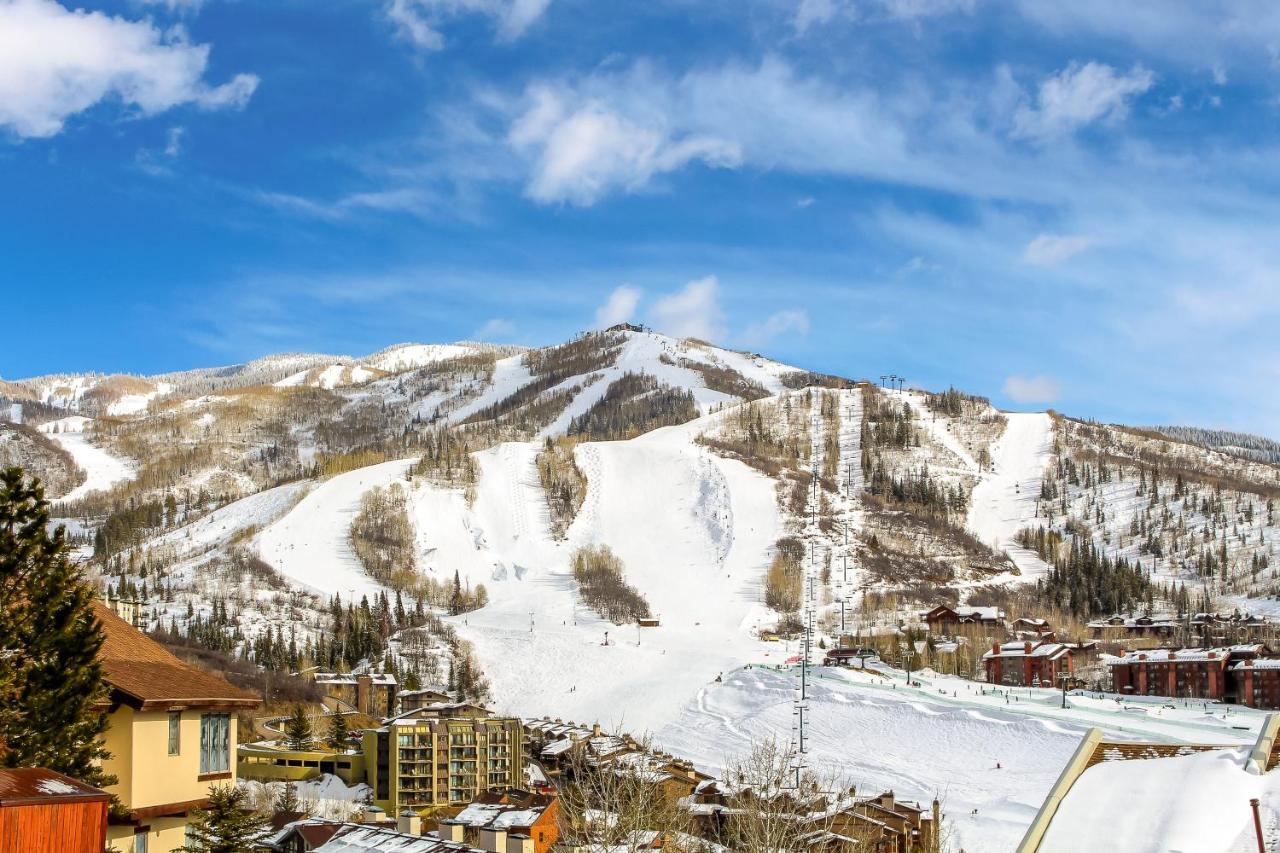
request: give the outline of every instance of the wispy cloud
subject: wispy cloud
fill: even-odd
[[[499,41],[511,41],[517,39],[544,14],[552,0],[387,0],[382,11],[401,37],[424,50],[437,51],[446,47],[442,26],[451,19],[463,15],[480,15],[492,19],[495,23]]]
[[[1036,403],[1047,404],[1056,401],[1060,395],[1060,387],[1057,381],[1049,377],[1041,375],[1026,377],[1014,374],[1006,379],[1002,389],[1005,396],[1018,403]]]
[[[597,328],[607,328],[617,324],[631,321],[635,316],[637,308],[642,297],[642,290],[625,284],[614,289],[604,304],[597,309],[595,316],[595,323]]]
[[[810,332],[810,323],[808,313],[799,309],[790,309],[772,313],[761,322],[749,324],[740,336],[741,343],[750,347],[763,348],[775,343],[778,339],[788,335],[805,336]]]
[[[676,337],[693,337],[711,341],[723,340],[725,334],[724,315],[719,302],[719,284],[716,276],[708,276],[687,283],[682,289],[658,300],[651,310],[652,324],[657,330]]]
[[[1056,266],[1087,250],[1095,243],[1092,237],[1080,235],[1039,234],[1028,243],[1023,253],[1023,260],[1027,263],[1039,266]]]
[[[1016,137],[1049,140],[1072,133],[1088,125],[1102,121],[1117,121],[1124,118],[1133,99],[1149,90],[1155,82],[1155,74],[1137,65],[1130,72],[1118,72],[1111,66],[1096,62],[1074,63],[1041,82],[1035,105],[1025,104],[1015,113],[1013,131]]]

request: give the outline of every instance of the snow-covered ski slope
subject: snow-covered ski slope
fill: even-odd
[[[1006,551],[1027,580],[1047,573],[1048,566],[1033,552],[1018,546],[1013,539],[1021,528],[1036,525],[1036,507],[1044,471],[1052,455],[1052,419],[1047,413],[1005,413],[1007,424],[1004,434],[991,446],[993,472],[984,475],[971,494],[967,527],[982,541],[998,550]]]
[[[114,455],[91,443],[86,434],[86,428],[93,420],[82,416],[71,416],[41,425],[40,429],[71,455],[75,462],[86,474],[85,481],[61,498],[60,502],[69,502],[77,500],[92,492],[105,490],[120,482],[132,479],[135,475],[135,467],[130,461]]]
[[[757,630],[772,622],[761,602],[762,575],[780,526],[773,482],[741,463],[715,457],[693,441],[702,423],[657,430],[634,440],[581,444],[575,452],[589,485],[585,503],[563,542],[553,541],[535,465],[538,442],[505,443],[477,454],[480,472],[474,505],[469,508],[461,492],[416,481],[410,491],[420,570],[448,581],[456,571],[467,585],[485,584],[490,604],[455,620],[462,635],[473,643],[500,711],[576,717],[641,731],[654,729],[673,718],[687,699],[722,672],[762,656]],[[298,584],[323,594],[371,594],[379,587],[362,570],[349,545],[349,526],[365,491],[403,479],[409,460],[372,466],[326,480],[256,538],[259,555]],[[600,619],[580,603],[568,562],[575,548],[592,544],[607,544],[625,563],[627,580],[644,595],[661,624],[655,628],[618,627]]]
[[[415,460],[407,459],[379,464],[334,476],[319,485],[288,513],[265,529],[256,539],[259,555],[283,575],[311,591],[327,594],[340,593],[344,599],[375,594],[380,586],[363,571],[350,545],[349,533],[351,523],[358,510],[361,497],[369,490],[401,479]]]
[[[675,338],[655,332],[619,332],[623,342],[615,363],[589,374],[568,377],[544,393],[549,394],[582,386],[566,408],[542,431],[541,436],[564,434],[574,418],[585,413],[606,394],[610,385],[627,373],[646,373],[665,385],[690,390],[701,413],[706,414],[714,407],[738,403],[740,398],[709,387],[698,370],[681,362],[735,371],[746,379],[763,387],[768,394],[775,395],[786,390],[781,378],[799,369],[766,358]],[[491,383],[481,394],[448,414],[454,424],[503,400],[534,380],[521,354],[497,360]]]

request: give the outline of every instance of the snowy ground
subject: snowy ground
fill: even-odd
[[[810,689],[809,736],[810,766],[820,775],[854,786],[868,795],[890,789],[900,798],[927,802],[938,796],[955,837],[953,846],[974,853],[1005,853],[1016,845],[1088,727],[1100,726],[1112,740],[1146,740],[1234,745],[1253,743],[1265,714],[1247,711],[1205,713],[1202,706],[1164,707],[1164,701],[1139,702],[1071,695],[1068,710],[1060,709],[1061,692],[1046,689],[997,692],[986,686],[950,677],[912,673],[920,688],[908,688],[901,671],[866,671],[819,669]],[[792,735],[795,672],[755,667],[726,674],[722,683],[707,684],[673,722],[655,732],[658,746],[715,773],[750,749],[752,741],[774,738],[786,744]],[[1074,849],[1119,849],[1085,845]]]
[[[414,460],[406,459],[379,464],[335,476],[321,483],[288,513],[265,529],[255,540],[259,555],[279,572],[309,590],[328,595],[339,592],[345,599],[375,594],[380,588],[362,569],[350,545],[349,534],[351,522],[358,511],[360,499],[368,490],[402,479]]]
[[[115,484],[134,478],[136,468],[132,463],[90,443],[86,434],[87,425],[91,423],[91,419],[80,416],[72,416],[41,425],[40,429],[70,454],[76,463],[86,473],[86,481],[61,498],[62,502],[75,501],[94,491],[106,490]]]
[[[1036,509],[1044,470],[1052,455],[1052,419],[1046,413],[1006,413],[1007,425],[1005,432],[991,447],[994,472],[986,474],[972,492],[967,526],[979,539],[998,550],[1006,551],[1022,573],[1024,579],[1033,579],[1046,573],[1049,567],[1033,552],[1016,545],[1014,538],[1020,528],[1037,524]]]
[[[535,445],[504,445],[480,455],[481,476],[472,524],[489,565],[490,606],[456,620],[463,635],[473,643],[494,691],[496,708],[528,715],[547,714],[645,731],[671,720],[690,696],[721,672],[758,657],[761,644],[754,637],[768,615],[759,600],[760,578],[778,528],[772,483],[741,464],[717,458],[692,444],[684,427],[662,430],[633,441],[584,444],[578,447],[578,462],[589,482],[586,502],[563,544],[552,541],[534,463]],[[607,543],[625,562],[627,580],[645,596],[662,626],[649,629],[612,626],[579,605],[567,562],[574,547]],[[446,566],[462,563],[440,554]]]

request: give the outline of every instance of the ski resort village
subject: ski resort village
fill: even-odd
[[[102,850],[163,851],[226,835],[262,851],[875,851],[879,852],[1143,850],[1250,851],[1280,844],[1280,447],[1227,433],[1104,425],[1056,412],[1008,412],[954,388],[925,391],[896,375],[857,378],[812,373],[762,356],[624,324],[536,350],[475,343],[398,346],[365,358],[279,355],[241,366],[153,376],[58,375],[3,384],[5,602],[67,602],[12,630],[35,650],[78,641],[77,675],[103,683],[80,700],[103,720],[88,749],[68,742],[72,727],[24,735],[22,719],[4,721],[8,770],[0,770],[0,835],[29,839],[7,849]],[[25,689],[68,690],[64,673],[33,673]],[[80,773],[41,766],[72,751]]]
[[[0,0],[0,853],[1280,853],[1280,0]]]

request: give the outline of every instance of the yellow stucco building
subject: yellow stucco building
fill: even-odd
[[[103,769],[118,778],[117,784],[105,789],[116,796],[128,813],[126,819],[113,819],[108,828],[108,841],[123,853],[165,853],[183,845],[190,813],[206,804],[210,785],[235,783],[234,755],[237,745],[236,711],[260,707],[260,698],[185,663],[100,603],[95,609],[105,637],[99,656],[110,691],[108,703],[109,726],[104,742],[112,757],[103,763]]]

